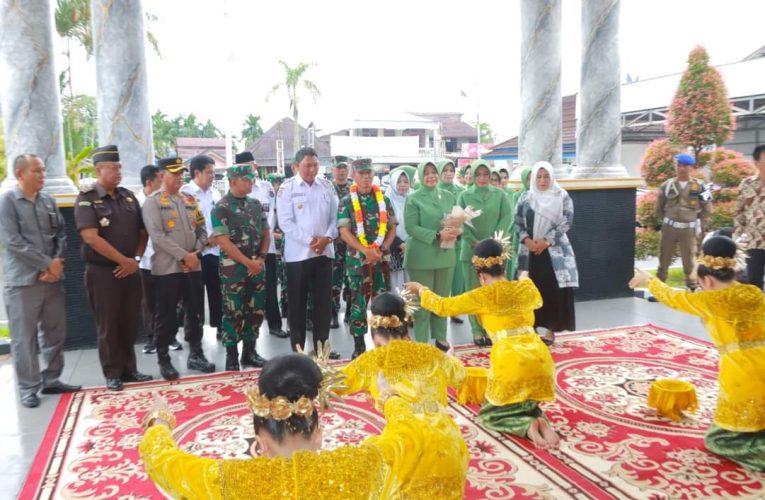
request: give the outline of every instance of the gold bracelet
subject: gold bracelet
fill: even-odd
[[[176,424],[176,420],[173,414],[169,410],[163,409],[155,409],[147,414],[144,420],[144,430],[146,430],[150,427],[154,425],[155,420],[160,420],[167,424],[171,430],[175,428]]]
[[[395,396],[399,396],[398,392],[391,388],[388,388],[381,392],[378,396],[377,400],[375,404],[376,409],[381,413],[383,413],[385,404],[390,398]]]

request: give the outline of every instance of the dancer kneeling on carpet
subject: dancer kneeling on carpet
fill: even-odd
[[[705,439],[706,446],[710,451],[728,458],[746,467],[761,471],[765,470],[765,381],[765,296],[758,287],[735,282],[737,248],[732,239],[722,236],[709,238],[702,246],[702,255],[698,260],[697,274],[701,291],[696,293],[674,290],[660,281],[639,270],[629,284],[633,289],[648,284],[651,294],[667,306],[702,318],[710,336],[720,351],[719,374],[719,394],[714,419]]]
[[[518,281],[507,281],[505,267],[510,255],[510,241],[499,234],[493,239],[483,239],[475,248],[472,263],[479,276],[480,287],[458,296],[450,298],[441,297],[419,283],[406,283],[407,290],[419,294],[421,307],[441,316],[475,314],[493,342],[485,392],[485,402],[478,416],[479,422],[490,429],[529,438],[539,448],[551,448],[559,446],[559,437],[539,406],[539,401],[552,401],[554,397],[554,364],[548,349],[534,330],[534,310],[542,306],[541,294],[524,272]]]
[[[414,415],[399,418],[412,418],[417,422],[418,434],[405,434],[405,453],[391,448],[383,449],[383,455],[392,470],[386,481],[386,498],[431,499],[463,499],[469,457],[469,453],[459,428],[447,411],[447,386],[459,387],[465,379],[465,371],[460,361],[430,344],[411,342],[408,332],[405,300],[399,295],[385,292],[375,297],[371,305],[371,315],[368,321],[371,327],[375,349],[359,356],[343,369],[347,377],[344,381],[345,393],[370,392],[380,407],[391,394],[397,394]],[[382,435],[369,438],[366,443],[375,444],[388,433],[388,428]],[[401,456],[390,455],[392,451]]]

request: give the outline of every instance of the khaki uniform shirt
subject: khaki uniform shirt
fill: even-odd
[[[671,178],[660,187],[657,199],[656,212],[660,220],[666,218],[679,223],[691,223],[699,219],[705,220],[710,213],[711,195],[706,184],[701,180],[691,177],[683,188],[677,178]]]
[[[154,247],[154,252],[151,263],[151,270],[153,275],[164,275],[183,272],[183,258],[187,253],[200,252],[208,245],[208,238],[204,217],[194,196],[181,193],[171,195],[162,188],[146,199],[143,208],[143,216],[147,231]]]

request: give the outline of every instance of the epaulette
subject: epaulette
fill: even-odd
[[[95,186],[94,184],[90,184],[92,185],[85,186],[80,189],[80,194],[86,194],[95,191]]]

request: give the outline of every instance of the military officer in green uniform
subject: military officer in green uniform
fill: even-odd
[[[675,156],[677,176],[666,181],[659,188],[656,205],[656,215],[662,222],[658,271],[656,276],[662,281],[666,281],[669,267],[674,259],[676,248],[679,246],[685,277],[686,285],[690,290],[698,289],[698,283],[694,272],[697,247],[697,237],[701,234],[706,218],[710,215],[711,205],[711,194],[707,185],[700,179],[690,177],[690,168],[696,164],[695,158],[688,154],[679,154]]]
[[[156,347],[161,376],[167,380],[177,379],[179,374],[172,364],[168,351],[170,342],[175,337],[177,329],[177,306],[181,300],[185,318],[184,325],[185,340],[189,343],[190,351],[187,361],[187,369],[210,373],[215,370],[215,365],[207,360],[202,349],[203,326],[202,321],[204,302],[201,266],[201,251],[208,246],[208,237],[203,214],[194,196],[180,192],[186,170],[181,158],[166,158],[159,160],[158,166],[167,170],[162,180],[162,188],[151,194],[145,201],[143,207],[143,220],[155,251],[151,258],[151,269],[156,295]]]
[[[251,165],[242,164],[228,168],[230,190],[214,207],[211,215],[214,234],[221,249],[220,270],[223,300],[223,343],[226,348],[226,370],[239,372],[238,343],[243,342],[241,366],[262,367],[267,361],[256,352],[256,342],[264,317],[266,305],[265,282],[265,265],[270,239],[267,216],[259,200],[247,196],[252,190],[255,174]]]
[[[371,159],[360,159],[353,162],[353,177],[354,183],[349,193],[340,201],[337,224],[341,237],[348,247],[346,258],[346,272],[351,291],[350,332],[354,339],[353,359],[365,351],[365,342],[364,337],[368,330],[367,319],[367,306],[373,296],[388,290],[390,277],[390,246],[396,235],[396,219],[391,203],[372,182],[373,175]]]
[[[340,301],[341,295],[346,304],[345,322],[349,322],[350,302],[350,290],[345,271],[346,261],[347,245],[339,236],[334,242],[335,250],[335,254],[333,266],[332,285],[332,315],[330,328],[339,328],[339,323],[338,319],[340,307]],[[332,184],[335,189],[339,200],[341,200],[350,193],[350,184],[348,181],[348,170],[350,159],[345,156],[334,156],[333,161],[332,177],[333,176]]]

